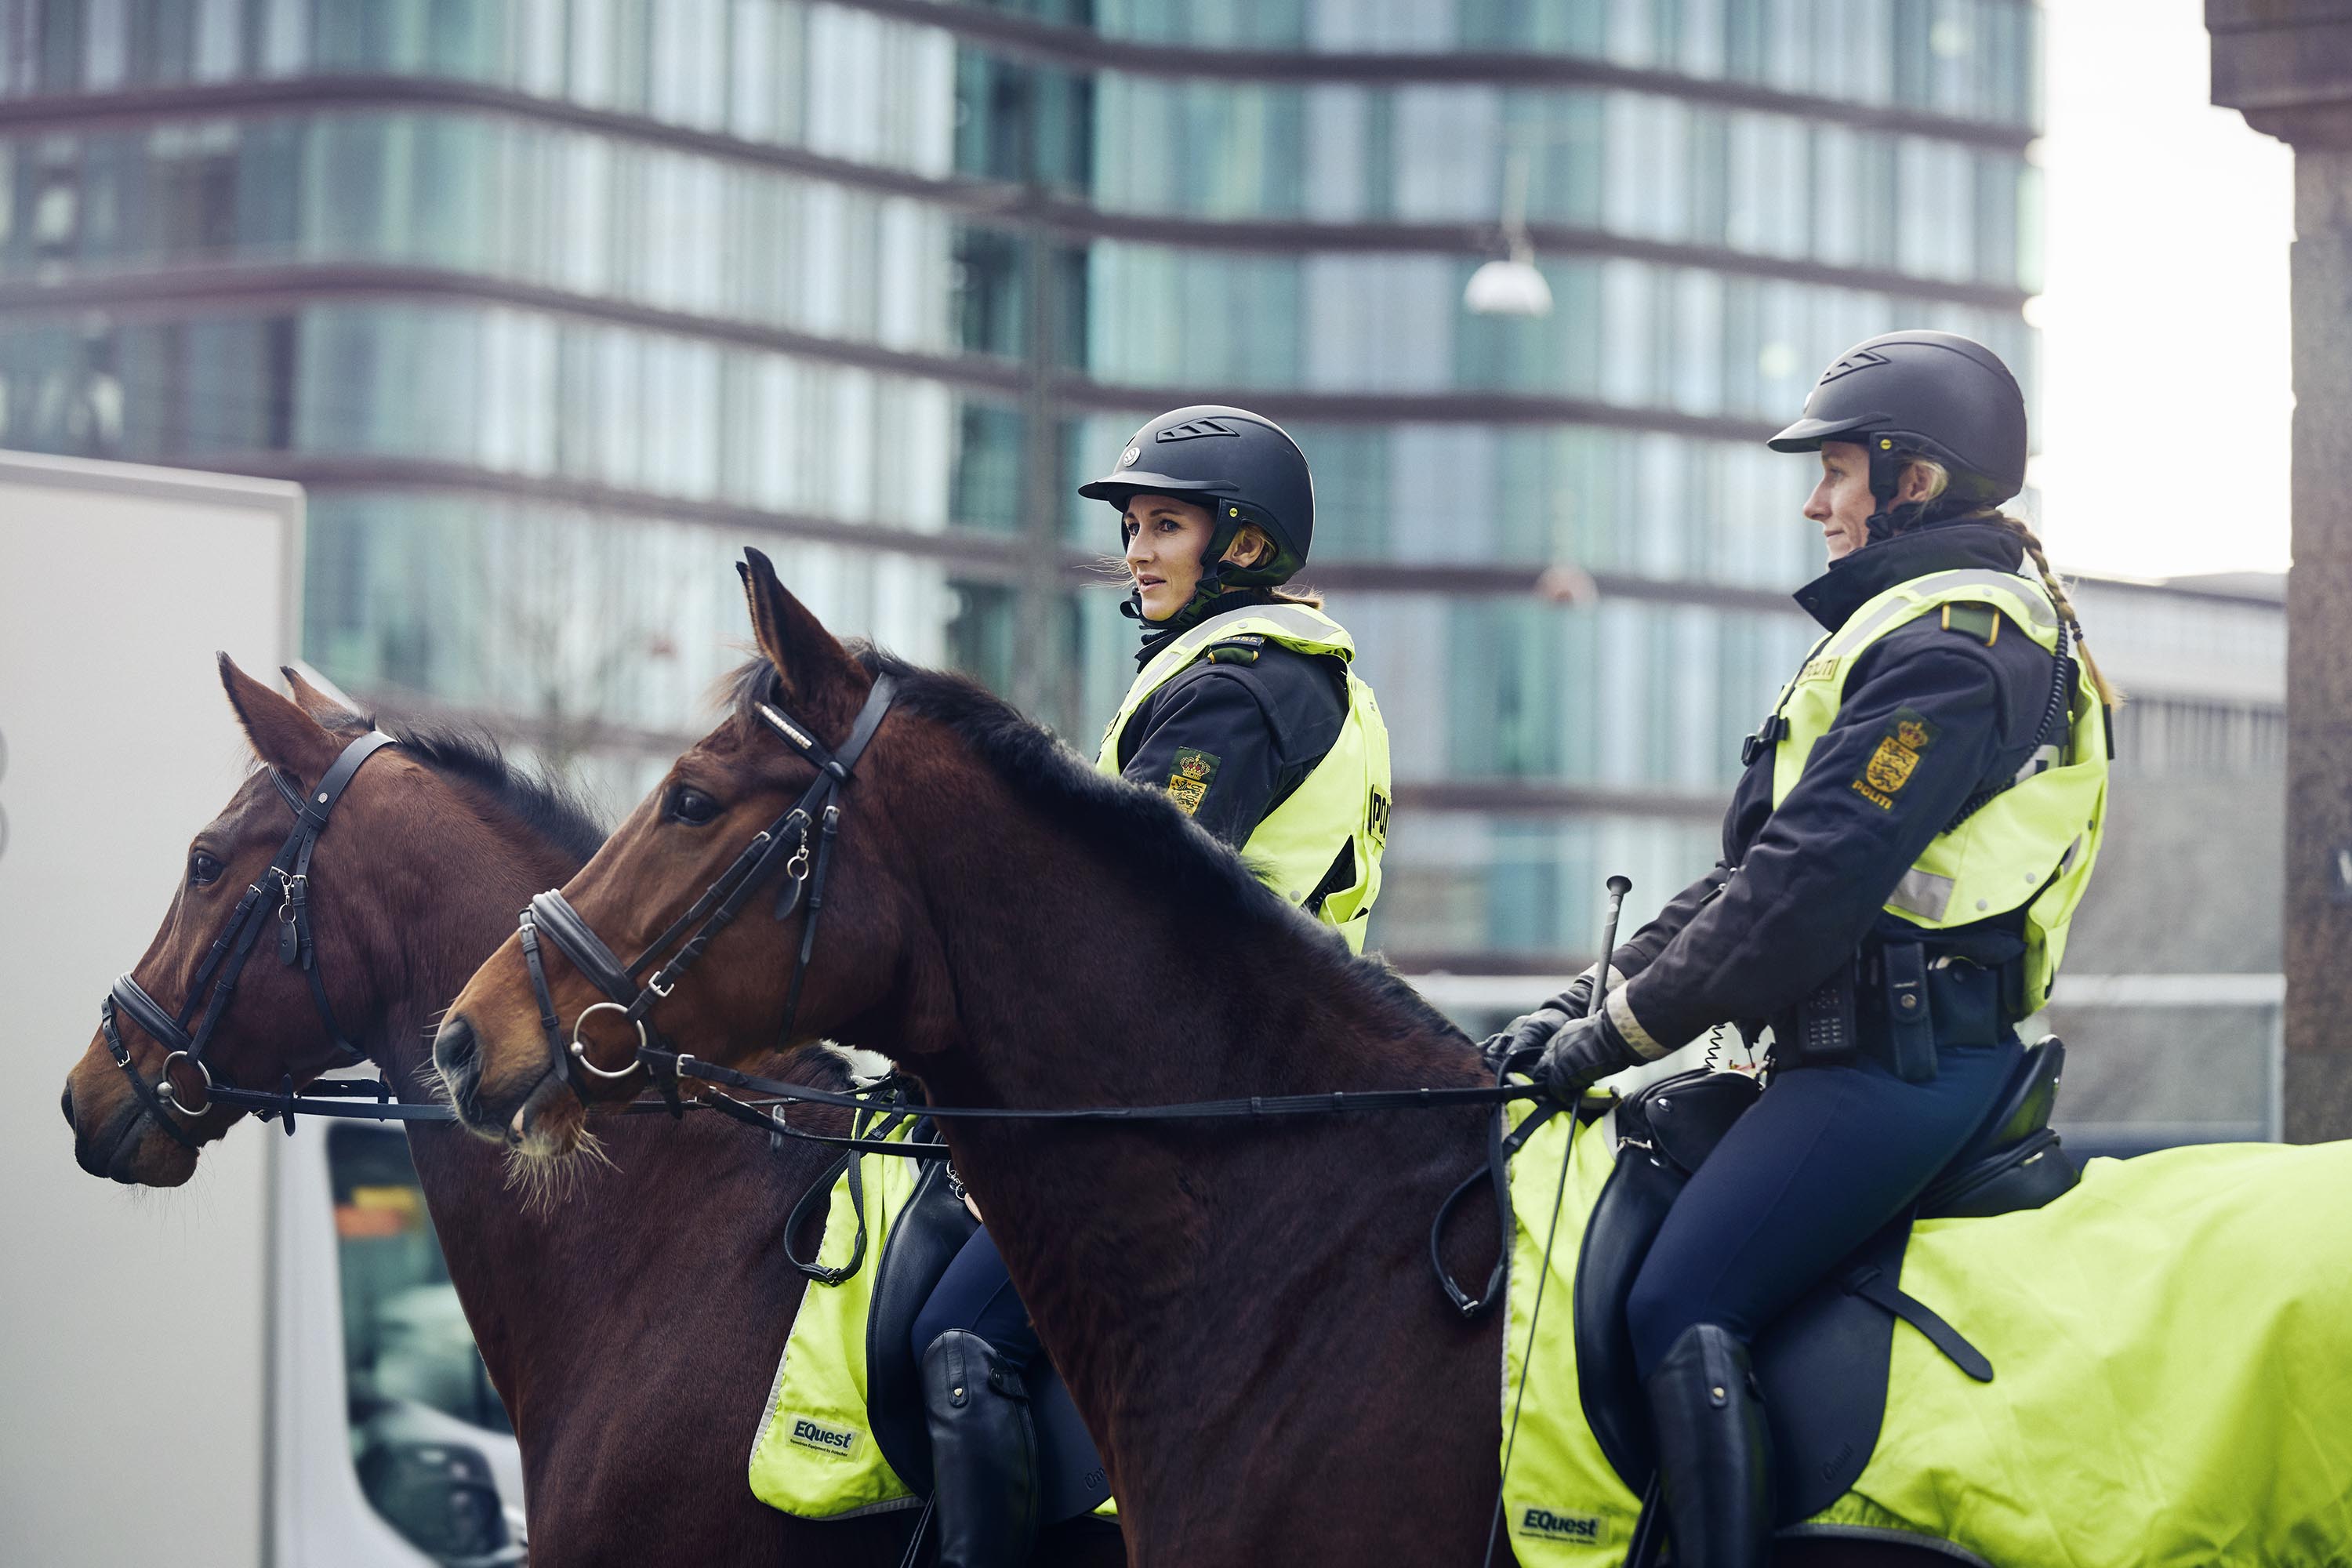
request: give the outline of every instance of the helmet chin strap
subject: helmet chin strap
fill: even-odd
[[[1874,435],[1866,439],[1869,485],[1876,508],[1865,524],[1866,539],[1874,544],[1893,537],[1899,531],[1893,517],[1905,455],[1897,451],[1890,438]]]

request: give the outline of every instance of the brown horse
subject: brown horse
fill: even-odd
[[[523,1450],[531,1559],[536,1563],[891,1564],[904,1549],[908,1516],[819,1524],[779,1514],[749,1493],[746,1458],[803,1281],[782,1247],[786,1215],[829,1159],[814,1144],[772,1152],[765,1138],[706,1114],[617,1120],[604,1136],[610,1164],[583,1163],[565,1205],[535,1218],[515,1204],[500,1152],[446,1124],[410,1124],[411,1150],[450,1275]],[[311,871],[320,966],[336,1016],[407,1101],[434,1097],[425,1034],[443,1003],[508,932],[531,893],[570,877],[602,839],[601,830],[558,792],[513,770],[484,739],[406,730],[356,778],[320,839]],[[133,973],[153,996],[174,1007],[231,904],[268,862],[288,829],[288,808],[258,770],[196,838],[165,921]],[[156,1127],[102,1044],[96,1039],[68,1078],[63,1104],[84,1169],[125,1183],[170,1187],[189,1180],[198,1156]],[[247,969],[210,1057],[223,1079],[250,1087],[310,1079],[327,1060],[305,983],[265,955]],[[368,720],[344,710],[289,673],[300,707],[222,660],[222,679],[261,764],[299,782],[318,779]],[[834,1089],[848,1082],[837,1056],[811,1051],[777,1065],[788,1077]],[[122,1028],[140,1070],[153,1078],[163,1052],[126,1021]],[[1118,1559],[1098,1531],[1058,1549],[1089,1562]],[[236,1115],[218,1109],[186,1124],[201,1142],[223,1136]],[[631,1279],[662,1281],[659,1298],[614,1287]]]
[[[1255,1094],[1474,1084],[1481,1078],[1474,1046],[1380,963],[1352,958],[1155,795],[1097,775],[1051,737],[968,681],[843,648],[751,552],[745,577],[762,658],[743,673],[735,713],[693,749],[563,891],[612,949],[631,954],[681,911],[814,776],[758,711],[765,702],[838,746],[882,672],[896,681],[895,701],[849,782],[796,1028],[881,1050],[919,1075],[939,1101],[1024,1109],[1185,1101]],[[1500,1347],[1496,1314],[1468,1323],[1444,1306],[1423,1251],[1429,1215],[1482,1154],[1483,1113],[1470,1109],[1245,1126],[1210,1122],[1107,1128],[958,1121],[948,1125],[956,1164],[991,1219],[1013,1276],[1108,1463],[1136,1563],[1479,1563],[1495,1500]],[[463,989],[437,1037],[436,1057],[469,1125],[533,1152],[568,1153],[584,1131],[583,1109],[555,1079],[519,945],[510,940]],[[793,984],[807,905],[779,923],[760,900],[654,1011],[662,1030],[730,1062],[773,1041]],[[1877,1545],[1784,1544],[1783,1563],[1916,1563],[1935,1559]],[[551,955],[547,972],[564,1027],[601,996],[569,963]],[[1458,1277],[1481,1279],[1494,1257],[1491,1220],[1466,1225],[1453,1263]],[[624,1068],[629,1043],[589,1019],[588,1037],[604,1068]]]

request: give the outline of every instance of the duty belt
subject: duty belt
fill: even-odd
[[[1843,1065],[1867,1054],[1908,1081],[1924,1082],[1935,1078],[1939,1047],[1991,1045],[2002,1039],[2015,1021],[2022,977],[2022,960],[1990,966],[1918,943],[1873,942],[1801,1002],[1772,1019],[1776,1062],[1784,1067]]]

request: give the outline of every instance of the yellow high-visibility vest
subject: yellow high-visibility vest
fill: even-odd
[[[1887,912],[1929,931],[1962,926],[2025,907],[2025,1011],[2038,1012],[2046,1001],[2063,952],[2070,921],[2087,884],[2103,835],[2108,766],[2103,705],[2086,668],[2079,659],[2064,733],[2030,758],[2013,784],[1930,843],[1884,903]],[[1983,568],[1931,573],[1887,589],[1860,605],[1841,627],[1817,644],[1794,679],[1784,688],[1774,711],[1788,725],[1775,750],[1772,800],[1776,808],[1801,778],[1814,745],[1833,725],[1851,671],[1861,654],[1876,641],[1920,617],[1958,604],[1990,605],[2000,614],[1994,636],[2012,628],[2055,656],[2060,630],[2058,613],[2035,576]],[[1899,733],[1882,744],[1889,778],[1908,771]]]
[[[1348,711],[1339,737],[1298,787],[1258,825],[1240,851],[1244,860],[1269,887],[1296,905],[1303,905],[1347,851],[1352,856],[1352,880],[1327,895],[1315,913],[1361,952],[1370,912],[1378,893],[1391,795],[1388,735],[1371,689],[1351,669],[1355,646],[1346,630],[1322,612],[1303,605],[1278,603],[1248,606],[1210,617],[1170,641],[1140,671],[1103,737],[1097,763],[1105,773],[1118,773],[1118,740],[1138,710],[1159,689],[1220,644],[1258,637],[1303,653],[1335,657],[1347,663]]]

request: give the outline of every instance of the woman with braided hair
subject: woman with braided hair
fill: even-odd
[[[1552,1093],[1571,1103],[1597,1078],[1670,1051],[1727,1020],[1772,1038],[1767,1087],[1678,1196],[1635,1280],[1626,1313],[1654,1426],[1667,1521],[1681,1568],[1761,1568],[1774,1523],[1769,1429],[1748,1362],[1753,1337],[1837,1262],[1903,1211],[1980,1128],[2023,1058],[2014,1026],[2043,1005],[2095,856],[2105,815],[2109,690],[2084,647],[2080,624],[2031,530],[1996,509],[2022,487],[2027,446],[2024,400],[2007,367],[1985,346],[1949,333],[1915,330],[1859,343],[1828,368],[1775,450],[1818,453],[1822,474],[1803,513],[1822,531],[1829,569],[1794,596],[1825,630],[1752,736],[1725,826],[1723,860],[1613,953],[1605,1008],[1584,1017],[1590,978],[1514,1024],[1506,1045]]]

